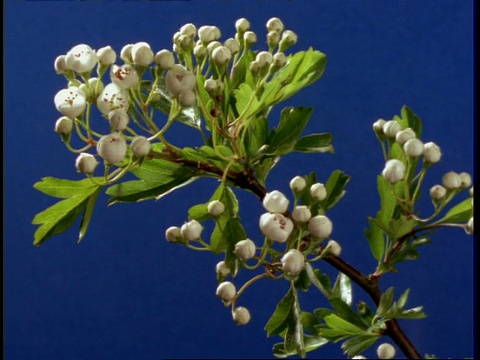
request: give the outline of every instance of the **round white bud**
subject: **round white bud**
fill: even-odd
[[[131,51],[134,44],[126,44],[126,45],[122,47],[120,54],[120,58],[126,62],[128,63],[133,62],[132,55]]]
[[[151,144],[146,137],[141,136],[137,136],[131,141],[130,146],[133,154],[137,157],[141,157],[145,156],[149,154],[152,146]]]
[[[179,227],[172,226],[167,229],[165,233],[165,237],[168,242],[173,243],[177,242],[180,238],[181,240],[181,232]]]
[[[287,63],[287,59],[284,53],[282,52],[277,52],[273,57],[273,64],[274,66],[279,68],[283,67]]]
[[[155,55],[154,60],[157,65],[163,70],[166,70],[171,68],[175,63],[175,61],[174,56],[172,52],[166,49],[165,49],[158,51]]]
[[[263,200],[263,205],[266,210],[272,213],[284,213],[288,210],[289,201],[285,195],[277,190],[272,191],[266,194]]]
[[[197,46],[196,44],[193,50],[194,56],[198,59],[202,59],[206,56],[207,52],[207,48],[201,44],[198,44]]]
[[[249,239],[245,239],[240,241],[235,244],[235,248],[234,252],[240,259],[245,261],[254,257],[255,255],[256,250],[256,246],[254,242],[253,241]]]
[[[224,41],[224,46],[230,51],[231,55],[234,55],[238,53],[240,49],[240,45],[237,40],[233,38],[230,38]]]
[[[216,295],[225,301],[231,301],[234,297],[236,293],[236,289],[233,283],[226,281],[219,284],[216,290]]]
[[[190,23],[187,23],[180,28],[180,33],[184,35],[186,35],[192,37],[192,38],[196,36],[197,30],[194,24]]]
[[[313,199],[316,200],[320,200],[318,201],[324,200],[327,196],[327,191],[325,185],[322,183],[314,183],[310,188],[310,193]]]
[[[125,109],[113,109],[115,110],[111,110],[108,114],[108,118],[111,128],[115,130],[124,130],[127,126],[129,122],[129,117]]]
[[[249,29],[250,27],[250,23],[247,19],[243,18],[239,18],[235,23],[235,27],[238,33],[243,33]]]
[[[373,131],[378,134],[380,135],[384,134],[383,128],[386,122],[387,121],[381,118],[379,119],[373,123]]]
[[[69,69],[66,63],[66,56],[64,55],[60,55],[55,59],[54,64],[55,72],[58,74],[64,74]]]
[[[96,159],[94,155],[86,153],[80,153],[77,157],[75,162],[75,166],[77,170],[78,171],[85,174],[92,174],[99,163]]]
[[[436,163],[440,160],[442,155],[440,147],[433,142],[429,142],[424,144],[423,157],[425,162],[427,162],[432,164]]]
[[[297,222],[303,223],[309,221],[311,217],[311,212],[309,208],[307,206],[303,205],[299,205],[294,208],[292,212],[292,218]]]
[[[279,43],[280,39],[280,33],[276,31],[271,31],[267,33],[267,43],[271,49],[272,48],[273,48]]]
[[[268,31],[282,32],[284,30],[284,26],[282,21],[278,18],[276,17],[272,17],[274,18],[269,19],[266,24],[266,27]]]
[[[178,97],[179,102],[182,107],[189,107],[193,106],[196,102],[196,95],[194,91],[188,89],[184,89],[186,90],[182,90],[179,94]]]
[[[168,71],[166,77],[166,85],[168,89],[173,96],[177,96],[184,90],[193,90],[196,84],[196,79],[194,75],[184,67],[180,65],[176,64],[171,67]]]
[[[285,30],[282,34],[282,36],[279,45],[279,49],[282,53],[286,50],[291,46],[296,44],[298,39],[298,36],[293,31],[289,30]]]
[[[463,188],[467,188],[471,186],[472,182],[471,176],[467,172],[463,172],[458,174],[461,180],[461,187]]]
[[[132,59],[134,63],[140,66],[149,66],[154,60],[154,54],[149,44],[145,42],[138,42],[133,45],[131,49],[131,53]]]
[[[237,307],[232,313],[233,320],[239,325],[245,325],[250,321],[251,317],[250,313],[247,308],[243,307]]]
[[[327,253],[338,257],[339,256],[340,256],[342,249],[340,245],[334,240],[329,240],[325,249],[323,250]]]
[[[390,344],[388,343],[384,343],[380,345],[379,345],[376,352],[379,359],[391,359],[395,357],[396,351],[394,347]]]
[[[474,195],[474,186],[472,186],[469,190],[469,194],[472,198]]]
[[[286,241],[291,233],[294,227],[293,222],[289,219],[280,214],[265,213],[261,215],[259,222],[259,226],[263,234],[269,239],[278,242],[282,243]]]
[[[97,64],[98,58],[94,50],[89,46],[85,44],[81,44],[73,47],[66,55],[65,59],[67,67],[76,72],[82,74],[91,71],[96,64]]]
[[[126,154],[127,148],[126,142],[124,138],[120,134],[116,133],[112,133],[101,137],[97,144],[97,151],[100,156],[109,164],[115,164],[123,160]]]
[[[203,44],[207,44],[217,39],[216,36],[217,35],[214,26],[201,26],[198,30],[198,35],[200,40]]]
[[[259,63],[260,67],[268,67],[273,61],[273,56],[270,52],[266,51],[259,51],[261,52],[257,53],[255,60]]]
[[[460,177],[456,172],[452,171],[449,172],[443,175],[442,180],[443,186],[448,189],[456,189],[461,187],[462,181]]]
[[[405,165],[399,160],[395,159],[391,159],[386,162],[385,167],[382,172],[382,176],[389,182],[393,184],[403,179],[405,175]]]
[[[67,89],[63,89],[58,92],[54,97],[54,101],[56,108],[61,114],[69,117],[73,119],[83,113],[85,109],[87,104],[86,97],[85,93],[77,87],[72,86]]]
[[[431,199],[435,201],[441,200],[445,195],[446,194],[446,190],[443,186],[439,185],[435,185],[431,187],[429,192],[430,194]]]
[[[287,274],[295,276],[299,274],[303,270],[305,266],[305,260],[303,254],[299,251],[295,249],[291,249],[281,258],[282,266],[284,270]]]
[[[407,156],[413,157],[417,157],[421,155],[422,155],[424,149],[424,145],[422,141],[416,138],[411,138],[404,143],[403,148]]]
[[[295,176],[290,182],[290,188],[291,188],[293,192],[300,192],[304,190],[306,186],[306,181],[303,177],[299,176]]]
[[[116,53],[111,46],[106,46],[97,50],[96,53],[100,64],[107,66],[114,64],[117,56]]]
[[[402,145],[407,142],[407,141],[416,137],[414,130],[409,127],[399,131],[395,136],[395,141],[401,145]]]
[[[217,263],[215,269],[218,276],[225,277],[230,274],[230,271],[228,267],[225,262],[226,261],[221,261]]]
[[[395,138],[397,133],[400,131],[401,131],[401,127],[399,123],[397,121],[393,120],[388,120],[390,121],[386,121],[383,126],[383,131],[386,136],[390,138]]]
[[[181,230],[181,234],[184,239],[188,241],[193,241],[199,239],[202,231],[203,227],[199,222],[195,220],[192,220],[182,225]]]
[[[257,37],[255,33],[251,31],[246,31],[243,37],[245,44],[250,45],[251,45],[257,42]]]
[[[207,210],[210,215],[214,216],[218,216],[222,214],[225,210],[225,206],[222,201],[216,200],[212,200],[214,201],[209,202],[207,206]]]
[[[214,62],[218,65],[225,65],[231,59],[232,55],[230,51],[227,47],[223,46],[217,46],[212,52],[212,58]]]
[[[329,237],[332,232],[333,228],[333,224],[329,218],[323,215],[317,215],[309,220],[308,227],[311,234],[321,239],[325,239]]]
[[[62,116],[56,121],[54,131],[59,134],[62,135],[68,135],[72,132],[73,128],[73,120],[70,118],[66,116]]]

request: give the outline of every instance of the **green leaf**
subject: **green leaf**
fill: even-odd
[[[305,265],[305,271],[310,281],[314,286],[318,288],[323,295],[328,298],[332,295],[332,290],[330,285],[330,281],[327,275],[321,273],[318,269],[314,271],[311,265],[307,262]]]
[[[269,157],[263,159],[257,164],[255,166],[255,172],[257,179],[261,185],[265,186],[266,179],[268,175],[272,168],[276,165],[280,158],[281,157],[275,157],[273,158]]]
[[[102,187],[89,180],[74,181],[51,178],[45,178],[34,185],[36,189],[56,197],[67,198],[49,207],[35,216],[31,223],[41,226],[35,231],[34,238],[34,245],[38,246],[51,237],[64,232],[73,225],[80,214],[83,214],[78,241],[81,241],[85,235],[92,215],[96,199]],[[60,186],[56,190],[52,187],[56,185]]]
[[[405,106],[403,106],[401,110],[401,121],[399,121],[400,125],[404,128],[409,127],[415,132],[417,138],[421,138],[420,137],[422,133],[422,123],[420,119],[409,107]]]
[[[385,241],[383,233],[380,227],[375,223],[374,219],[369,218],[370,228],[363,230],[365,231],[365,235],[368,241],[372,254],[376,260],[381,261],[383,257],[385,250]]]
[[[310,352],[317,349],[326,344],[330,342],[328,340],[317,335],[312,336],[304,334],[304,338],[305,352]],[[273,349],[273,353],[275,357],[280,358],[285,358],[289,356],[296,355],[297,353],[296,349],[289,352],[285,350],[285,343],[281,342],[283,343],[278,343],[274,344]]]
[[[291,315],[294,299],[294,295],[292,289],[290,288],[286,295],[280,301],[277,306],[274,312],[268,321],[264,329],[267,333],[268,337],[279,334],[286,328],[288,324],[288,320]]]
[[[359,314],[358,314],[352,309],[351,305],[347,304],[345,301],[340,298],[336,297],[329,298],[330,303],[337,312],[337,315],[341,316],[345,320],[353,324],[362,329],[366,330],[366,324],[362,320]]]
[[[336,279],[333,289],[333,295],[339,298],[348,305],[351,306],[353,297],[352,294],[352,286],[351,281],[345,274],[341,273],[339,273]]]
[[[378,340],[379,336],[371,334],[360,335],[354,336],[350,338],[343,343],[341,347],[344,351],[346,355],[350,358],[363,352],[367,350],[371,346]]]
[[[400,219],[391,219],[388,224],[388,230],[387,234],[394,239],[398,239],[407,234],[415,228],[415,226],[419,224],[418,220],[412,219],[407,219],[402,215]]]
[[[326,210],[327,210],[333,207],[342,199],[345,194],[345,188],[352,177],[339,170],[334,170],[331,174],[327,180],[326,185],[327,195],[326,199],[322,200],[319,204]]]
[[[291,316],[289,316],[288,320],[288,324],[285,335],[285,350],[289,352],[296,350],[297,354],[302,358],[306,357],[305,356],[305,349],[302,320],[301,315],[300,305],[298,301],[298,295],[292,283],[292,287],[291,287],[294,299],[292,306]]]
[[[469,220],[473,215],[472,197],[471,199],[470,197],[451,208],[439,222],[459,223],[463,223]]]
[[[330,133],[321,133],[317,134],[312,134],[299,138],[295,143],[293,151],[305,153],[323,153],[327,152],[332,153],[334,152],[333,146],[331,144],[333,137]]]
[[[236,110],[240,114],[242,114],[243,118],[247,119],[255,113],[262,110],[261,104],[255,92],[253,87],[246,83],[241,83],[239,87],[234,91]]]
[[[391,307],[393,305],[394,293],[394,288],[390,287],[383,293],[380,299],[379,305],[377,308],[377,314],[380,316],[384,317],[384,316]]]
[[[269,141],[269,145],[264,152],[269,155],[283,155],[292,152],[299,137],[309,120],[313,112],[313,108],[293,107],[288,107],[282,110],[278,127],[273,132]]]
[[[250,124],[246,131],[244,147],[246,150],[246,154],[248,159],[252,159],[252,161],[258,161],[258,156],[259,149],[267,143],[268,133],[268,121],[266,117],[260,117],[253,120]]]
[[[328,327],[320,329],[320,335],[324,337],[333,341],[337,341],[350,336],[355,335],[360,335],[365,334],[365,331],[355,325],[335,314],[332,314],[325,317],[324,320]]]
[[[198,204],[191,207],[188,211],[188,216],[189,220],[195,220],[201,222],[209,219],[212,217],[208,212],[207,203],[203,203],[205,204]]]
[[[140,179],[125,182],[111,186],[106,193],[112,197],[108,200],[110,205],[118,202],[135,202],[147,200],[155,198],[158,199],[181,187],[185,186],[196,179],[195,174],[195,170],[169,161],[159,159],[155,159],[144,162],[141,166],[134,168],[131,172]]]

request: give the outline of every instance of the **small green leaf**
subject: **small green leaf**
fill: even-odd
[[[333,288],[333,295],[339,298],[348,305],[351,306],[353,297],[352,294],[352,287],[351,280],[344,274],[340,272],[337,277]]]
[[[341,347],[344,351],[346,355],[350,358],[363,352],[367,350],[371,346],[378,340],[379,336],[373,334],[369,335],[364,334],[364,335],[353,336],[344,342]]]
[[[328,298],[331,296],[332,292],[330,281],[327,275],[321,273],[318,269],[314,271],[311,265],[307,262],[305,265],[305,271],[310,281],[314,286],[318,288],[323,295]]]
[[[459,223],[463,223],[469,220],[473,215],[472,198],[468,198],[451,208],[439,222]]]
[[[52,177],[45,177],[38,182],[34,184],[34,188],[43,193],[50,196],[58,198],[69,198],[81,192],[85,189],[98,186],[90,179],[86,178],[78,181],[74,181],[65,179],[60,179]],[[93,179],[99,182],[103,180],[100,176]]]
[[[330,175],[326,182],[327,198],[320,202],[321,206],[326,210],[330,209],[336,205],[343,197],[345,193],[345,188],[352,177],[339,170],[334,170]]]
[[[341,316],[345,320],[353,324],[362,329],[366,330],[366,325],[362,320],[359,314],[355,313],[351,306],[338,297],[333,297],[329,299],[329,301],[333,308],[337,311],[337,315]]]
[[[98,187],[96,191],[89,197],[87,201],[85,210],[81,221],[78,242],[79,243],[82,241],[85,236],[92,217],[95,205],[99,194],[102,189],[102,187]]]
[[[211,216],[208,212],[207,203],[203,203],[205,204],[198,204],[191,207],[188,211],[188,216],[189,220],[195,220],[200,222],[205,221],[211,218]]]
[[[370,228],[365,229],[365,235],[368,241],[372,254],[376,260],[381,261],[383,257],[385,250],[385,241],[383,233],[381,229],[375,222],[372,218],[369,218]]]
[[[300,357],[303,358],[305,357],[305,346],[304,341],[303,330],[300,306],[298,299],[298,295],[292,283],[291,289],[293,296],[293,300],[292,309],[290,315],[288,319],[288,325],[286,329],[285,338],[285,350],[288,352],[295,350]]]
[[[390,287],[383,293],[380,299],[379,305],[377,309],[377,314],[380,316],[384,316],[386,313],[391,307],[393,303],[394,295],[394,291],[393,287]]]
[[[354,335],[360,335],[365,334],[365,331],[355,325],[335,314],[332,314],[325,317],[324,320],[327,327],[321,328],[320,331],[320,335],[330,340],[334,341],[338,341],[347,337]]]
[[[304,334],[304,338],[305,352],[310,352],[317,349],[326,344],[330,342],[328,340],[317,335],[312,336]],[[283,343],[278,343],[274,344],[273,349],[273,353],[275,357],[280,358],[285,358],[289,356],[296,355],[297,353],[296,349],[288,353],[285,349],[285,343],[281,342]]]
[[[294,296],[291,288],[278,304],[274,312],[268,321],[264,329],[267,333],[268,337],[279,334],[287,327],[288,323],[289,316],[291,316],[292,307],[294,300]]]
[[[295,143],[293,151],[301,152],[306,153],[323,153],[327,152],[332,153],[334,152],[333,146],[330,144],[333,138],[330,133],[320,133],[318,134],[312,134],[299,138]]]

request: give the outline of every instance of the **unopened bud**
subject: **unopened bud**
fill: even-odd
[[[171,226],[173,227],[170,227],[166,230],[165,235],[166,240],[171,243],[174,243],[180,240],[182,236],[181,237],[181,232],[179,227]]]
[[[158,67],[163,70],[167,70],[171,68],[175,63],[174,55],[171,51],[165,49],[158,51],[155,55],[154,60]]]
[[[242,33],[246,32],[250,27],[250,23],[247,19],[243,18],[239,19],[238,19],[235,24],[235,29],[236,27],[237,32]]]
[[[379,345],[376,352],[379,359],[391,359],[395,357],[396,351],[394,347],[390,344],[388,343],[384,343],[380,345]]]
[[[290,188],[291,188],[293,192],[300,192],[304,190],[306,186],[306,181],[303,177],[299,176],[295,176],[290,182]]]
[[[438,162],[439,161],[440,161],[442,155],[441,150],[439,146],[432,142],[429,142],[424,144],[423,156],[425,162],[433,164]]]
[[[303,223],[309,221],[311,217],[311,213],[310,209],[307,206],[303,205],[299,205],[301,206],[296,206],[293,210],[292,214],[292,218],[297,222]]]
[[[226,261],[221,261],[217,263],[215,268],[216,272],[217,275],[221,277],[225,277],[230,274],[230,271],[228,267],[225,262]]]
[[[256,250],[256,246],[253,241],[249,239],[245,239],[240,241],[235,244],[235,249],[234,251],[237,256],[244,261],[253,258],[255,255]]]
[[[446,194],[446,190],[443,186],[439,185],[435,185],[430,188],[430,198],[431,196],[432,200],[437,201],[441,200],[445,195]]]
[[[405,165],[399,160],[395,159],[391,159],[386,162],[385,167],[382,172],[382,176],[389,182],[393,184],[403,179],[405,175]]]
[[[342,249],[340,245],[334,240],[329,240],[326,247],[325,246],[324,252],[331,255],[336,256],[340,256]]]
[[[266,210],[272,213],[284,213],[288,210],[289,201],[284,194],[277,190],[272,191],[266,194],[263,200],[263,205]]]
[[[208,213],[213,216],[218,216],[222,214],[225,210],[225,206],[221,201],[217,200],[210,201],[207,207]]]
[[[180,28],[180,32],[181,34],[189,36],[193,38],[196,36],[197,30],[194,24],[190,23],[187,23]]]
[[[188,89],[184,89],[186,90],[183,90],[179,93],[178,98],[179,102],[182,107],[188,107],[193,106],[196,102],[196,95],[194,91]]]
[[[268,31],[282,32],[284,30],[284,26],[282,21],[278,18],[276,17],[272,17],[274,18],[269,19],[266,24],[266,27]]]
[[[329,218],[323,215],[318,215],[310,219],[308,226],[310,233],[315,236],[321,239],[325,239],[329,237],[332,232],[333,228],[333,225]]]
[[[399,123],[397,121],[393,120],[390,120],[385,122],[383,127],[383,131],[386,136],[390,138],[395,138],[397,133],[400,131],[401,131],[401,127]]]
[[[246,31],[244,34],[243,38],[246,45],[249,46],[257,42],[257,37],[255,33],[251,31]]]
[[[132,55],[131,51],[134,44],[126,44],[126,45],[122,47],[120,54],[120,58],[126,62],[127,63],[129,63],[133,62]]]
[[[86,174],[92,174],[99,163],[96,159],[94,155],[86,153],[80,153],[76,159],[75,164],[76,169],[80,172]]]
[[[324,200],[327,196],[327,191],[325,185],[322,183],[314,183],[310,188],[310,193],[313,199],[316,200],[320,200],[318,201]]]
[[[450,189],[456,189],[461,187],[462,182],[460,176],[455,172],[451,171],[445,174],[444,174],[442,178],[442,182],[445,188]]]
[[[145,42],[138,42],[132,46],[131,53],[133,62],[138,65],[141,66],[148,66],[153,62],[154,58],[154,54],[149,44]]]
[[[247,308],[243,307],[237,307],[232,313],[233,320],[239,325],[245,325],[250,321],[251,317],[250,313]]]
[[[113,50],[111,46],[106,46],[97,50],[96,53],[98,57],[100,64],[107,66],[114,64],[117,56],[115,51]]]
[[[233,38],[230,38],[226,40],[225,39],[224,46],[230,51],[231,55],[234,55],[238,53],[240,49],[240,45],[237,40]]]
[[[474,219],[475,218],[471,217],[468,222],[467,222],[465,226],[465,230],[468,235],[472,235],[474,232]]]
[[[279,51],[283,52],[287,50],[290,47],[296,44],[298,39],[298,36],[293,31],[289,30],[285,30],[282,34],[282,37],[279,44]]]
[[[461,180],[461,187],[463,188],[467,188],[471,186],[472,182],[471,176],[466,172],[463,172],[459,174],[459,176]]]
[[[184,239],[188,241],[191,241],[198,240],[200,237],[203,227],[199,222],[195,220],[192,220],[182,225],[181,230],[181,234]]]
[[[223,46],[218,46],[213,50],[212,54],[212,58],[214,62],[218,65],[225,65],[231,59],[232,55],[230,51],[227,47]]]
[[[407,142],[407,141],[416,137],[416,135],[414,131],[410,128],[409,127],[399,131],[395,136],[395,141],[401,145],[402,145]]]
[[[127,126],[129,122],[129,117],[125,109],[114,109],[116,110],[111,110],[108,114],[108,118],[111,128],[115,130],[124,130]]]
[[[66,73],[69,69],[66,63],[66,57],[65,55],[61,55],[57,57],[54,62],[54,67],[57,74],[62,74]]]
[[[373,130],[376,134],[380,135],[384,135],[384,133],[383,128],[386,122],[384,119],[379,119],[373,123]]]
[[[255,60],[259,63],[260,67],[264,68],[265,67],[269,67],[270,65],[273,61],[273,56],[270,52],[266,51],[260,51],[256,56]]]
[[[130,146],[133,154],[137,157],[141,157],[145,156],[149,154],[152,146],[151,144],[146,137],[141,136],[137,136],[131,141]]]
[[[284,67],[287,62],[287,59],[284,53],[282,52],[277,52],[273,57],[273,66],[274,66],[278,68]]]
[[[73,128],[73,120],[70,118],[66,116],[62,116],[56,121],[54,131],[59,134],[62,135],[68,135],[72,132]]]
[[[109,164],[114,164],[118,163],[123,160],[126,154],[127,147],[125,139],[121,135],[117,133],[113,133],[108,135],[102,136],[99,140],[97,144],[97,151],[100,156]]]
[[[229,282],[223,282],[218,285],[216,292],[216,295],[225,301],[231,301],[234,297],[236,293],[236,289],[233,283]]]
[[[267,43],[270,49],[272,49],[276,46],[277,46],[280,40],[280,33],[276,31],[272,31],[267,33]]]
[[[411,138],[405,142],[403,147],[405,152],[407,156],[413,157],[417,157],[421,155],[422,155],[424,149],[424,145],[422,141],[416,138]]]
[[[282,267],[286,273],[293,276],[297,275],[304,269],[305,265],[305,260],[303,254],[299,251],[295,249],[290,249],[281,259]]]

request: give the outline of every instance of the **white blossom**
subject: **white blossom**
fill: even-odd
[[[94,68],[97,63],[98,59],[97,55],[93,49],[89,46],[85,44],[75,45],[70,51],[68,51],[65,58],[66,64],[69,68],[80,74],[85,73],[90,71]]]
[[[97,144],[97,151],[100,156],[109,164],[115,164],[123,160],[126,154],[127,148],[126,142],[124,138],[120,134],[116,133],[112,133],[101,137]]]
[[[291,220],[287,218],[280,214],[266,213],[260,216],[259,225],[262,232],[268,239],[282,243],[286,241],[293,229],[293,224]]]
[[[60,113],[73,119],[83,113],[86,107],[87,103],[86,98],[86,94],[77,87],[72,86],[66,89],[61,90],[54,96],[54,101],[56,108]]]
[[[106,116],[108,116],[109,112],[116,109],[122,109],[127,112],[129,104],[129,98],[128,91],[120,87],[114,83],[110,83],[102,90],[97,99],[97,106],[100,112]]]
[[[184,90],[193,90],[196,84],[196,79],[194,75],[184,67],[180,65],[176,64],[171,67],[168,71],[166,77],[166,84],[168,89],[173,96],[177,96]]]
[[[110,72],[110,78],[113,84],[114,83],[119,87],[123,89],[128,89],[134,87],[138,84],[139,80],[139,76],[137,72],[134,67],[128,64],[125,64],[121,66],[116,65],[112,65]]]

